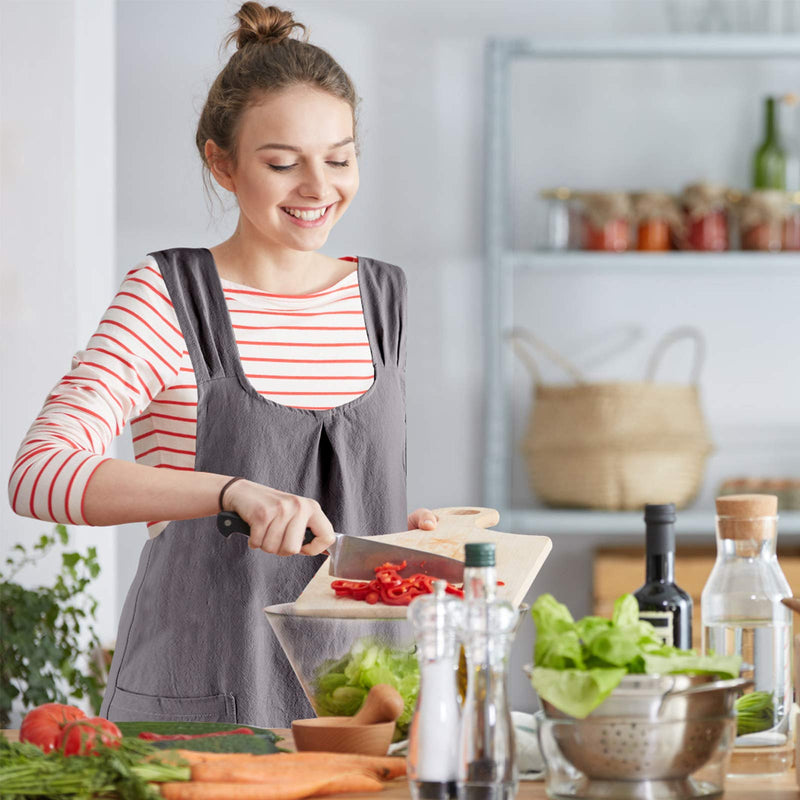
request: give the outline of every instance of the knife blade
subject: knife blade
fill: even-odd
[[[329,546],[329,574],[335,577],[358,580],[372,580],[375,576],[375,568],[387,562],[394,563],[406,562],[406,567],[398,573],[403,577],[419,573],[446,580],[452,583],[462,583],[464,563],[460,560],[411,548],[373,540],[369,537],[359,537],[336,533],[334,543]],[[249,535],[251,527],[235,512],[224,511],[217,514],[217,528],[222,535],[227,537],[234,533]],[[306,528],[303,544],[309,544],[314,538],[311,528]]]

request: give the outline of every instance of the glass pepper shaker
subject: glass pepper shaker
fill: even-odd
[[[445,593],[447,582],[438,580],[433,583],[434,593],[418,596],[409,605],[408,617],[414,629],[420,668],[420,685],[409,733],[407,768],[410,791],[414,800],[448,800],[456,797],[456,781],[458,766],[458,732],[461,713],[456,678],[459,631],[462,625],[464,605],[462,601]]]
[[[742,659],[742,677],[754,680],[753,690],[737,701],[737,734],[729,774],[766,774],[783,772],[791,766],[792,756],[790,717],[792,700],[791,661],[792,619],[790,610],[781,601],[792,594],[776,557],[778,501],[775,495],[746,494],[717,497],[717,559],[701,595],[704,652],[722,655],[739,655]]]
[[[511,645],[519,617],[518,611],[509,602],[494,598],[494,544],[470,543],[465,565],[465,595],[462,637],[466,654],[467,688],[462,710],[457,788],[459,800],[511,800],[516,794],[518,783],[514,730],[508,701],[507,668]],[[466,565],[482,560],[486,563],[469,572]],[[489,572],[488,580],[484,580],[483,569]]]

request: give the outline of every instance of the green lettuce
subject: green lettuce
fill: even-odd
[[[738,677],[742,659],[736,656],[699,655],[695,650],[682,650],[664,644],[651,624],[639,619],[638,603],[633,595],[626,594],[616,600],[611,620],[597,616],[588,616],[575,622],[568,608],[549,594],[543,594],[533,604],[531,611],[537,629],[531,682],[539,696],[563,712],[577,718],[583,718],[600,705],[619,684],[625,674],[713,674],[723,679]]]
[[[315,706],[318,716],[352,716],[359,710],[371,686],[384,683],[389,684],[398,690],[404,700],[404,709],[396,724],[395,739],[406,738],[419,688],[419,667],[416,655],[411,649],[394,649],[368,638],[358,641],[343,658],[325,661],[316,671],[313,685]]]

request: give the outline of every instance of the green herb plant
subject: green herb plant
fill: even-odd
[[[15,545],[0,577],[0,726],[8,727],[14,699],[22,700],[23,710],[48,702],[68,702],[73,699],[87,699],[95,713],[99,712],[104,679],[93,659],[84,667],[82,656],[100,645],[93,626],[98,602],[87,592],[87,586],[100,572],[95,546],[85,552],[62,552],[61,567],[53,585],[28,590],[13,580],[24,567],[37,564],[58,544],[65,548],[69,543],[69,534],[64,525],[57,525],[52,535],[43,534],[29,552],[23,544]]]

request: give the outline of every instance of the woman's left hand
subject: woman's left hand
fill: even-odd
[[[419,508],[411,513],[408,517],[408,530],[422,529],[423,530],[432,530],[437,526],[438,520],[435,514],[430,509],[424,508]]]

